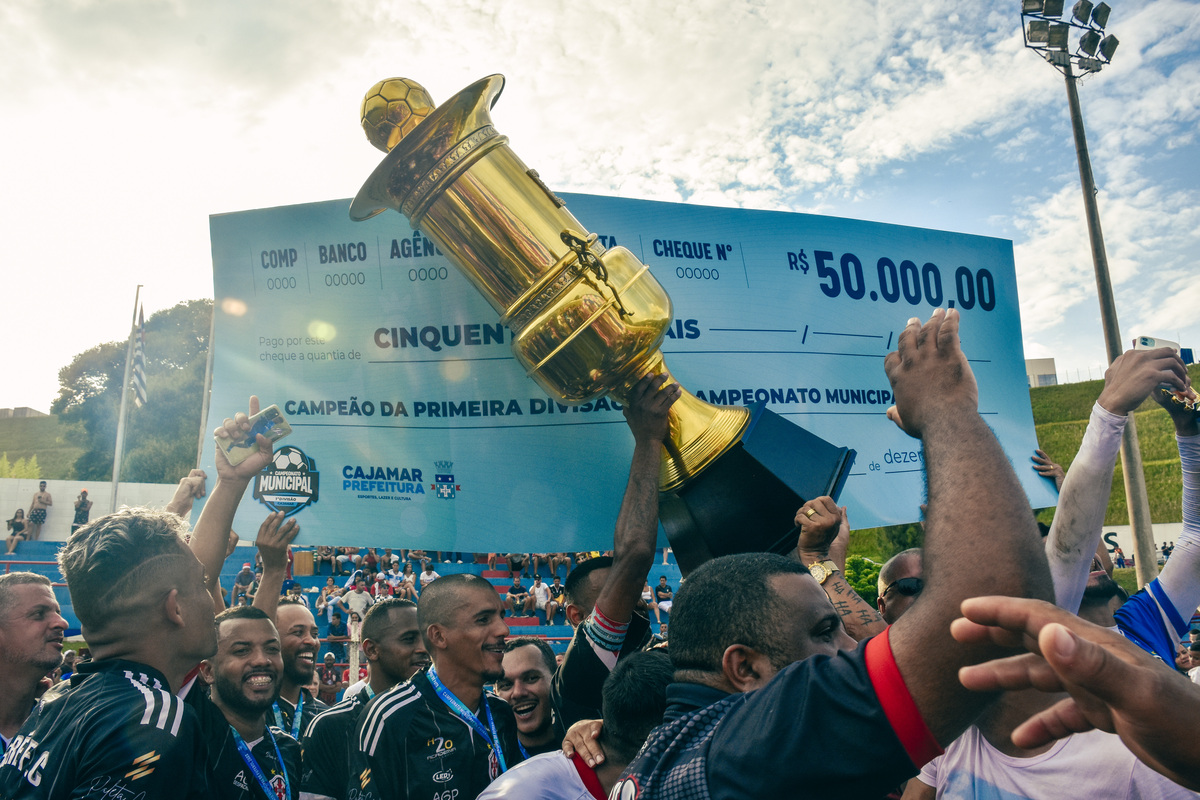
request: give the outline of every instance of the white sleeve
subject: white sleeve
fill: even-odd
[[[1093,407],[1090,419],[1078,452],[1066,474],[1054,519],[1045,543],[1046,553],[1055,589],[1056,605],[1074,614],[1078,611],[1086,585],[1092,558],[1100,539],[1109,498],[1116,459],[1127,420],[1126,416],[1112,414],[1096,403]]]
[[[1200,600],[1200,436],[1182,437],[1176,435],[1180,455],[1183,487],[1182,503],[1183,521],[1182,532],[1158,579],[1161,586],[1185,624],[1196,611]]]

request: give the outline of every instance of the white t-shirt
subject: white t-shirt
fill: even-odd
[[[366,610],[373,602],[373,598],[367,591],[359,592],[355,590],[343,595],[342,601],[345,606],[352,611],[357,613],[361,620],[365,615]]]
[[[922,769],[918,779],[937,790],[938,800],[1064,800],[1068,798],[1096,798],[1138,800],[1182,800],[1198,796],[1156,772],[1138,760],[1116,735],[1097,730],[1073,735],[1057,742],[1045,753],[1027,758],[1009,756],[993,748],[973,725],[963,735],[948,746],[944,755],[933,760]]]
[[[1200,667],[1195,667],[1188,671],[1188,676],[1193,683],[1200,684]]]
[[[539,798],[537,800],[594,800],[594,795],[587,789],[574,764],[560,750],[535,756],[515,766],[493,781],[482,794],[478,795],[478,800],[494,800]]]
[[[544,609],[550,598],[550,594],[549,587],[543,583],[539,584],[535,583],[530,590],[535,597],[535,604],[537,609]]]
[[[344,691],[342,698],[343,700],[348,699],[365,690],[369,684],[368,679],[362,679],[351,685]]]
[[[441,576],[435,571],[422,571],[419,575],[420,585],[423,590],[429,583]]]

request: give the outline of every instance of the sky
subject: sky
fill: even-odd
[[[137,284],[147,313],[213,294],[209,214],[352,197],[381,158],[358,128],[358,105],[369,86],[386,77],[413,77],[439,102],[486,74],[503,73],[508,83],[492,117],[518,153],[555,190],[710,205],[807,212],[1005,238],[1014,242],[1026,358],[1055,357],[1061,380],[1102,376],[1105,351],[1063,78],[1022,43],[1019,2],[694,0],[684,3],[601,0],[6,0],[0,7],[0,257],[7,342],[0,357],[0,408],[26,406],[47,412],[58,391],[57,372],[90,346],[127,337]],[[1150,335],[1200,347],[1200,141],[1200,3],[1180,0],[1113,0],[1109,28],[1121,41],[1111,66],[1078,82],[1122,336]]]

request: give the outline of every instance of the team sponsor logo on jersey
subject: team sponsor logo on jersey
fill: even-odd
[[[274,451],[271,461],[255,478],[253,497],[273,511],[283,511],[289,517],[319,500],[319,473],[314,460],[297,447],[283,446]]]
[[[126,773],[124,777],[132,780],[136,780],[151,774],[155,769],[153,764],[162,758],[156,751],[151,751],[134,759],[131,763],[133,769]]]
[[[453,462],[444,460],[434,462],[439,473],[435,473],[435,478],[431,488],[439,499],[454,499],[461,486],[455,483],[454,475],[450,472],[453,468]]]
[[[453,779],[453,772],[450,770],[445,770],[433,774],[432,780],[437,783],[446,783]]]
[[[244,770],[238,772],[233,781],[234,786],[244,791],[249,791],[249,787],[246,781]]]
[[[427,760],[431,761],[445,757],[455,752],[455,748],[453,740],[445,737],[433,737],[427,740],[427,747],[433,748],[433,753],[427,756]]]

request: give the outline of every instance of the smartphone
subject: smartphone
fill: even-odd
[[[1180,350],[1180,345],[1172,341],[1145,336],[1140,336],[1135,338],[1133,344],[1135,350],[1147,350],[1168,347],[1172,349],[1178,354]]]
[[[233,442],[230,438],[214,437],[217,445],[225,454],[231,465],[235,465],[243,461],[257,450],[256,437],[261,433],[273,444],[291,433],[292,429],[277,405],[271,405],[250,418],[251,428],[240,442]]]

